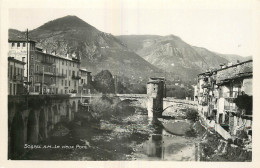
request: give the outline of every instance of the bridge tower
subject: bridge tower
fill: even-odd
[[[148,116],[151,117],[162,117],[163,107],[164,88],[164,78],[150,78],[148,82],[147,83],[147,94],[148,100],[147,104]]]

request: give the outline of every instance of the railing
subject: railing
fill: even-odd
[[[41,63],[51,65],[55,63],[50,61],[45,60],[41,60]]]
[[[55,76],[55,74],[51,72],[44,72],[44,76],[45,75]],[[35,74],[43,75],[43,72],[35,72]]]
[[[75,79],[78,80],[82,78],[80,76],[72,75],[72,79]]]
[[[225,105],[224,108],[224,110],[232,112],[237,112],[238,108],[236,106],[232,105]]]
[[[238,98],[236,97],[242,93],[237,91],[232,91],[230,92],[224,92],[223,95],[224,98]]]
[[[14,77],[13,75],[13,80],[16,81],[23,81],[23,76],[21,75],[15,75]]]
[[[56,74],[56,77],[63,78],[67,77],[66,76],[65,74]]]

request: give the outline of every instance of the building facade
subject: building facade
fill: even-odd
[[[21,61],[20,61],[12,57],[8,57],[8,95],[12,95],[23,94],[25,92],[24,87],[24,68],[25,62]]]
[[[78,88],[80,76],[79,75],[80,61],[75,58],[69,58],[69,56],[64,57],[49,53],[45,49],[45,51],[36,50],[31,52],[30,59],[29,81],[31,82],[30,88],[30,92],[40,93],[47,94],[59,94],[76,93],[78,92]]]
[[[215,124],[213,124],[219,133],[224,136],[228,139],[241,139],[242,135],[249,137],[253,136],[252,135],[252,111],[253,111],[252,107],[253,93],[252,95],[253,64],[252,60],[242,62],[234,65],[230,64],[228,66],[222,65],[220,69],[213,71],[203,73],[198,75],[198,80],[197,87],[195,90],[195,97],[198,102],[198,109],[200,114],[207,120]]]
[[[8,57],[12,57],[19,61],[24,62],[25,64],[23,72],[23,75],[26,79],[26,87],[30,94],[59,94],[78,93],[79,89],[79,83],[81,82],[80,65],[80,61],[75,54],[67,54],[66,56],[62,56],[58,55],[54,52],[49,52],[36,47],[35,48],[36,42],[28,39],[28,43],[24,40],[9,40],[9,50]],[[88,74],[84,79],[87,82],[90,78]],[[26,77],[28,72],[28,78]],[[90,72],[87,73],[90,74]]]
[[[91,94],[95,92],[95,91],[92,85],[92,79],[91,72],[90,72],[83,68],[80,68],[80,73],[81,79],[79,81],[79,85],[78,92],[82,94]]]
[[[24,66],[24,76],[27,80],[27,72],[29,75],[29,71],[27,71],[27,63],[29,66],[30,62],[30,59],[27,60],[27,56],[28,58],[30,57],[30,53],[35,50],[35,46],[36,42],[32,40],[29,39],[28,41],[24,38],[18,38],[14,39],[8,39],[9,45],[8,57],[13,57],[15,59],[26,63],[26,66]]]

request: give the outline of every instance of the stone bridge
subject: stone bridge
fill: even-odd
[[[81,103],[89,107],[89,104],[93,98],[102,96],[102,94],[98,94],[96,95],[86,95],[82,96],[78,95],[26,95],[8,96],[8,126],[9,148],[10,154],[19,155],[24,152],[24,144],[36,144],[41,141],[49,137],[49,134],[56,124],[62,121],[67,122],[72,121],[76,112],[78,112],[80,107]],[[128,95],[123,95],[114,94],[110,95],[105,95],[112,98],[117,97],[121,100],[130,99],[135,99],[141,100],[143,106],[146,106],[146,95],[136,95],[132,94]]]
[[[78,112],[80,108],[82,103],[89,107],[92,99],[103,96],[102,94],[97,94],[95,95],[83,95],[85,96],[77,95],[26,95],[8,96],[8,118],[9,156],[18,156],[23,153],[24,149],[24,144],[36,144],[45,139],[49,137],[51,131],[57,123],[64,121],[64,122],[68,122],[74,120],[74,115]],[[123,101],[127,99],[134,100],[143,108],[147,108],[147,101],[148,99],[146,94],[108,94],[107,97],[114,98],[118,98]]]
[[[68,122],[74,120],[74,115],[79,109],[81,103],[87,104],[90,100],[90,96],[82,97],[71,97],[68,95],[22,95],[18,96],[8,96],[8,126],[10,154],[15,155],[13,156],[23,153],[24,144],[36,144],[40,141],[48,137],[50,132],[54,127],[55,124],[62,121]]]

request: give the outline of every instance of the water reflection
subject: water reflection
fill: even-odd
[[[193,142],[193,139],[183,136],[173,135],[165,130],[161,122],[156,119],[154,119],[150,121],[154,128],[154,132],[150,136],[148,140],[144,142],[140,150],[135,154],[137,154],[137,158],[143,160],[167,160],[186,161],[190,161],[195,160],[195,146]]]
[[[163,155],[162,139],[163,139],[162,135],[163,127],[161,123],[157,118],[152,118],[154,119],[150,119],[151,124],[154,126],[154,134],[151,135],[149,139],[144,146],[145,153],[150,157],[163,158],[162,153]]]
[[[88,144],[88,149],[67,149],[59,150],[55,149],[43,150],[32,150],[27,154],[25,159],[36,160],[80,160],[167,160],[184,161],[195,160],[195,148],[193,139],[182,136],[173,135],[165,130],[162,122],[155,118],[148,118],[147,115],[141,114],[135,114],[127,118],[126,118],[120,123],[116,123],[107,122],[105,126],[99,128],[95,127],[90,123],[86,126],[82,126],[75,124],[71,127],[71,131],[67,136],[59,137],[51,137],[44,143],[50,145],[67,145],[74,146]],[[173,123],[175,119],[166,121]]]

